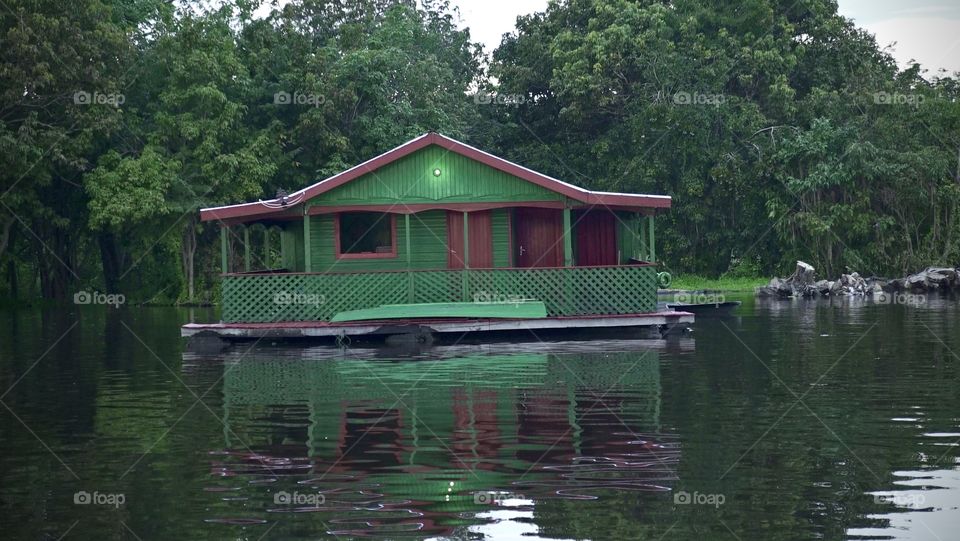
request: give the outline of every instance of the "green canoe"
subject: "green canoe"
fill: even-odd
[[[441,303],[399,304],[383,305],[373,308],[345,311],[335,314],[330,322],[342,322],[366,320],[399,319],[465,318],[470,319],[501,318],[543,318],[547,315],[544,303],[539,301],[525,301],[513,303],[475,303],[469,302]]]

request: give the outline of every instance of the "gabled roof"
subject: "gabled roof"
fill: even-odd
[[[279,199],[201,209],[201,221],[255,219],[263,217],[288,214],[291,208],[419,150],[431,145],[436,145],[537,185],[589,206],[601,206],[647,208],[669,208],[671,203],[670,196],[591,191],[537,172],[437,133],[430,132],[413,139],[378,156],[291,194],[286,197],[287,206],[282,206]]]

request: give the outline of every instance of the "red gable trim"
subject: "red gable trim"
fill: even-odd
[[[532,183],[575,200],[589,205],[618,206],[649,208],[670,208],[671,198],[667,196],[595,192],[584,189],[534,171],[439,134],[431,132],[416,138],[370,160],[289,195],[288,199],[309,200],[430,145],[436,145]],[[222,220],[265,215],[277,213],[278,209],[266,207],[261,201],[206,209],[201,210],[201,221]]]
[[[431,210],[447,210],[463,212],[475,212],[494,209],[520,207],[563,209],[565,204],[560,201],[526,201],[524,202],[483,203],[428,203],[406,204],[375,204],[361,205],[313,206],[308,211],[308,215],[321,215],[355,211],[384,212],[396,214],[411,214]]]
[[[494,168],[538,185],[552,191],[589,205],[618,205],[653,208],[669,208],[671,201],[670,196],[631,194],[603,192],[594,192],[550,177],[439,134],[430,134],[438,139],[433,143],[451,151],[473,159]]]

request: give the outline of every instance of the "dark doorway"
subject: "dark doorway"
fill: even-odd
[[[577,246],[576,255],[576,266],[587,266],[614,265],[618,264],[617,237],[616,239],[617,227],[616,216],[610,211],[604,209],[584,211],[574,216],[573,221],[575,225]]]
[[[468,212],[469,260],[469,267],[474,268],[493,268],[493,260],[491,216],[490,211]],[[447,211],[447,218],[448,268],[455,269],[464,268],[463,247],[463,212]]]
[[[556,209],[524,208],[517,208],[514,217],[514,226],[517,249],[517,267],[558,267],[563,266],[563,217],[562,210]]]

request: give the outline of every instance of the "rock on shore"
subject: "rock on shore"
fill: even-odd
[[[815,268],[804,262],[799,261],[793,274],[787,278],[773,278],[768,285],[757,288],[756,292],[758,296],[779,298],[829,296],[854,296],[898,291],[919,292],[960,289],[960,269],[948,267],[929,267],[920,272],[896,279],[890,279],[874,277],[864,278],[857,273],[843,274],[836,280],[815,280]]]

